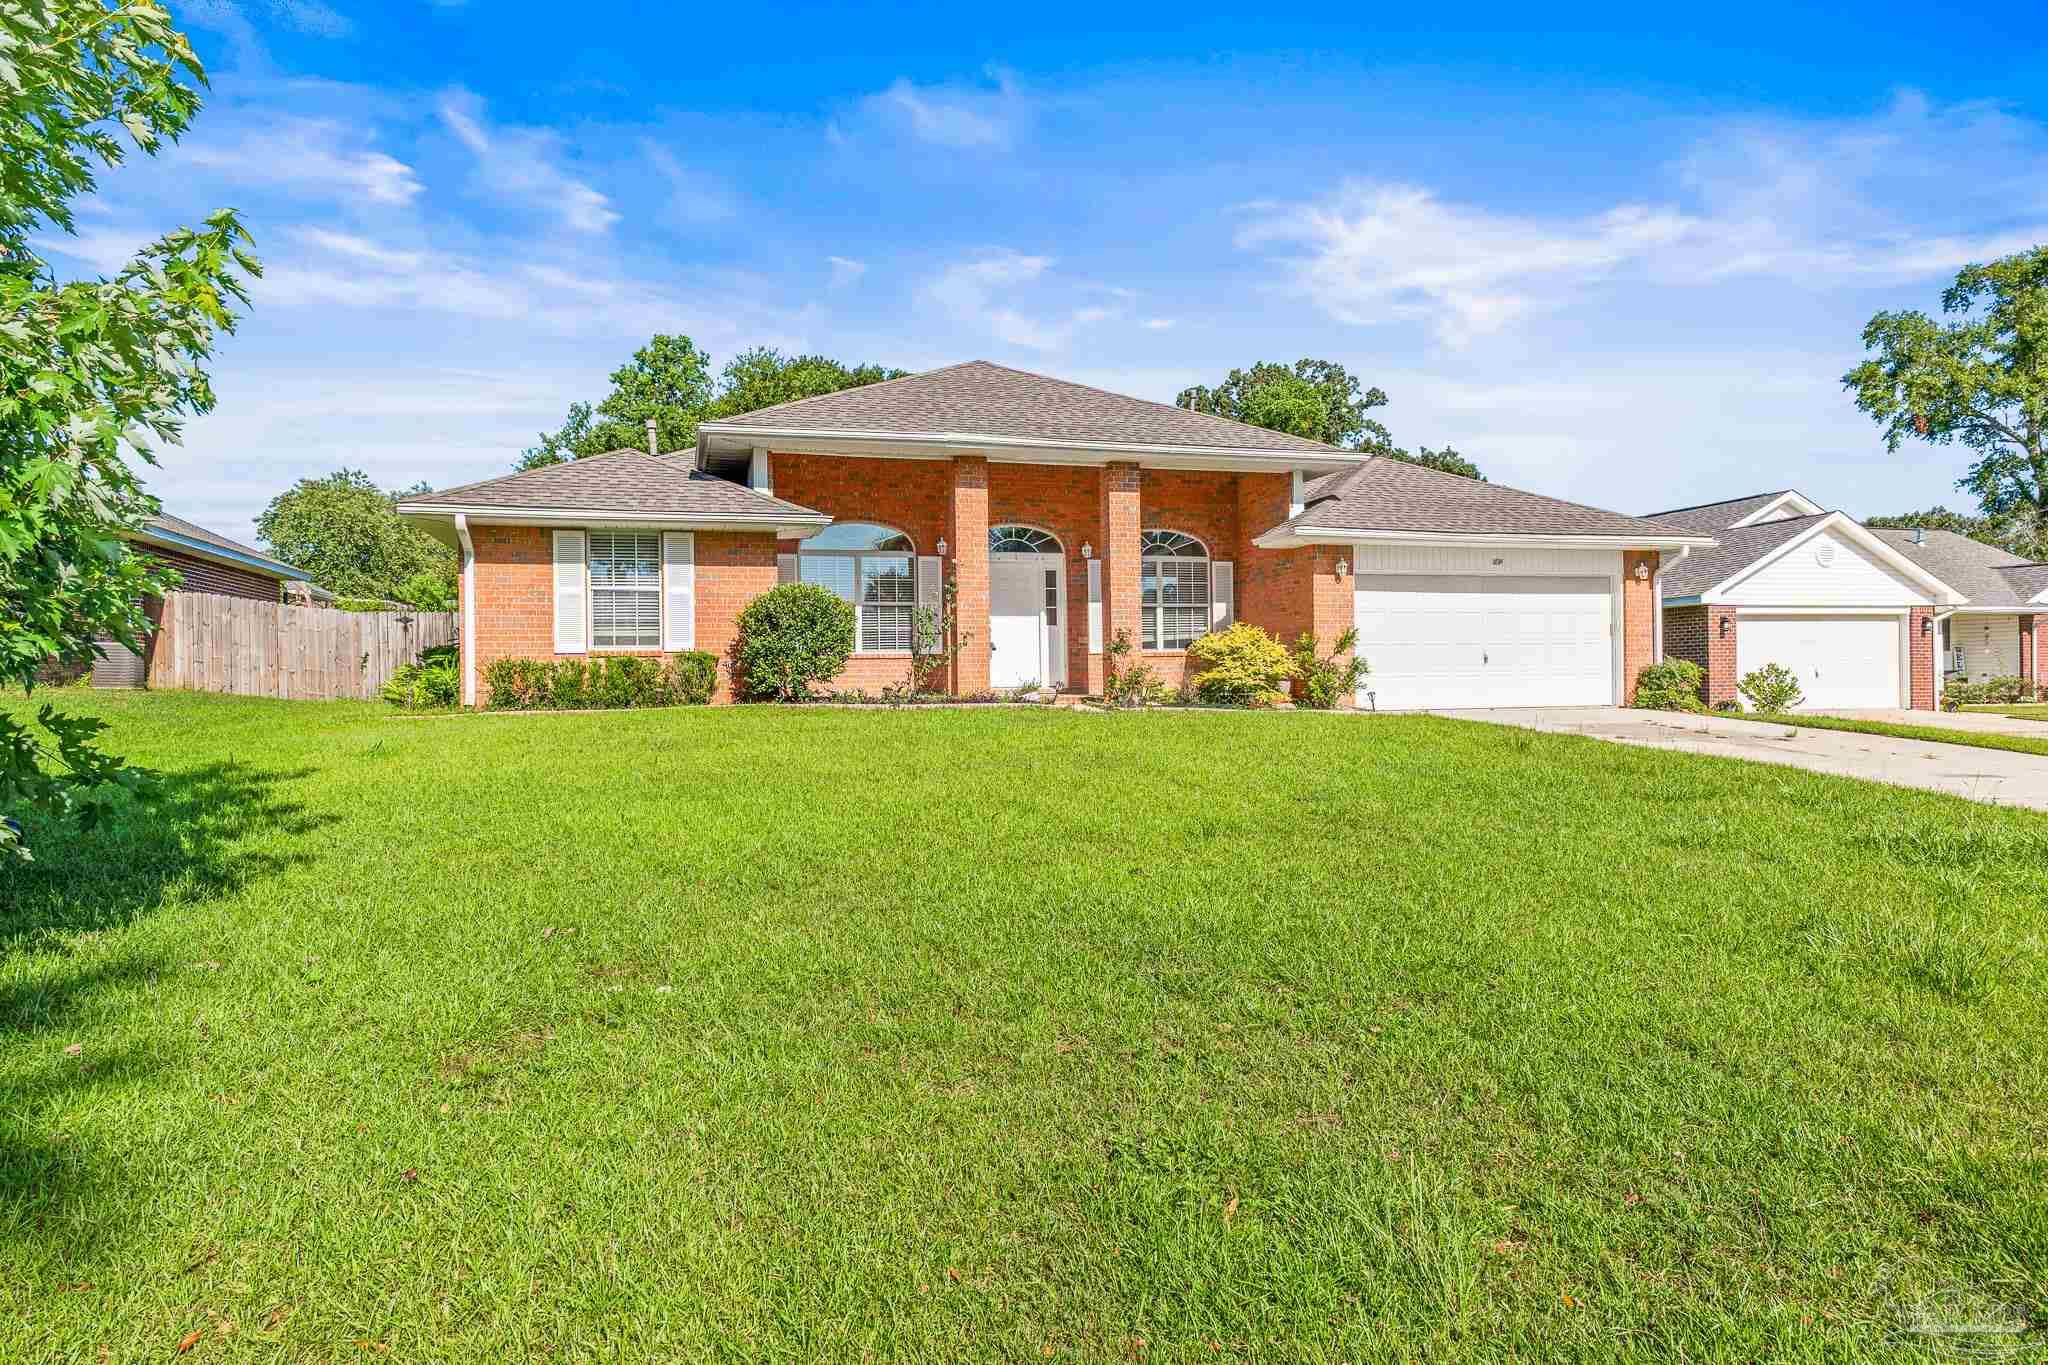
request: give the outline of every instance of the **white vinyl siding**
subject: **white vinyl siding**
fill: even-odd
[[[1733,604],[1762,606],[1889,607],[1925,604],[1931,597],[1926,590],[1876,559],[1868,550],[1831,530],[1797,544],[1755,572],[1731,585],[1719,599]]]
[[[1999,677],[2017,676],[2020,672],[2018,616],[1957,614],[1948,620],[1950,650],[1962,652],[1961,680],[1977,682]]]
[[[593,531],[588,532],[588,568],[590,599],[590,642],[593,649],[660,649],[662,583],[660,534],[650,531]]]

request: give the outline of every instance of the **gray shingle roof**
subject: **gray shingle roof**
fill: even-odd
[[[1874,529],[1872,533],[1962,594],[1972,607],[2003,606],[2019,607],[2048,584],[2048,566],[2035,565],[2011,553],[1947,530],[1926,530],[1924,543],[1915,543],[1911,529]]]
[[[788,518],[821,518],[821,513],[694,469],[691,454],[657,456],[623,449],[403,499],[406,508],[475,507],[685,516]]]
[[[1793,490],[1785,489],[1711,503],[1645,514],[1649,519],[1712,533],[1728,528]]]
[[[236,541],[169,513],[160,513],[144,522],[145,529],[155,530],[197,541],[243,556],[253,557],[286,572],[280,573],[280,577],[302,578],[307,576],[305,571],[285,563],[269,553]]]
[[[1329,445],[1215,416],[980,361],[974,361],[860,387],[788,402],[705,425],[709,431],[763,429],[1001,438],[1088,445],[1148,445],[1333,456],[1354,455]]]
[[[1719,546],[1694,549],[1688,556],[1665,569],[1662,579],[1664,594],[1667,599],[1695,596],[1719,583],[1834,513],[1821,514],[1770,521],[1751,526],[1714,530]],[[1669,526],[1668,516],[1656,519]]]
[[[1358,468],[1330,474],[1308,484],[1309,507],[1282,527],[1306,531],[1345,529],[1541,535],[1575,535],[1667,539],[1685,530],[1624,514],[1551,498],[1384,457],[1374,457]]]

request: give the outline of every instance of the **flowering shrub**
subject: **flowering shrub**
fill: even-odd
[[[1199,670],[1193,678],[1194,693],[1205,703],[1230,705],[1267,705],[1285,698],[1280,688],[1295,675],[1296,667],[1286,648],[1261,628],[1241,622],[1224,631],[1201,636],[1188,647],[1188,658]]]

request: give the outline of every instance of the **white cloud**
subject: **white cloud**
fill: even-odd
[[[866,272],[868,268],[864,262],[837,255],[831,255],[826,258],[831,271],[830,282],[831,287],[842,288],[856,283]]]
[[[240,137],[227,141],[193,141],[173,153],[185,164],[213,171],[234,182],[292,189],[309,189],[339,198],[359,196],[379,204],[407,206],[424,188],[410,165],[367,146],[367,138],[338,121],[284,116],[246,130]]]
[[[860,102],[861,112],[886,127],[904,132],[926,143],[961,149],[1005,147],[1011,143],[1028,116],[1030,106],[1007,71],[991,65],[987,72],[994,88],[936,85],[920,87],[905,77]],[[835,123],[827,125],[827,138],[843,144],[847,134]]]
[[[482,184],[496,196],[526,203],[558,217],[565,226],[582,233],[595,234],[607,232],[620,216],[606,195],[560,168],[556,163],[562,145],[558,135],[542,130],[487,126],[482,101],[465,90],[455,89],[443,95],[437,110],[443,122],[476,157]]]
[[[1170,329],[1176,325],[1176,320],[1162,317],[1147,318],[1140,324],[1145,330],[1160,331]]]
[[[1579,216],[1516,214],[1448,201],[1424,186],[1353,181],[1319,202],[1249,204],[1239,246],[1283,252],[1295,287],[1331,317],[1346,323],[1422,322],[1442,341],[1457,346],[1568,305],[1586,287],[1623,274],[1660,286],[1705,286],[1740,277],[1854,284],[1918,279],[1950,272],[1967,262],[2023,250],[2048,237],[2048,140],[2041,128],[1981,104],[1940,110],[1907,95],[1875,118],[1822,123],[1745,120],[1716,125],[1700,135],[1672,170],[1673,203],[1627,202]],[[1964,165],[1988,168],[1990,186],[1956,173]]]
[[[424,256],[420,252],[391,249],[357,235],[314,226],[303,226],[291,230],[290,234],[295,240],[318,249],[390,269],[405,270],[415,268],[423,262]]]
[[[641,154],[664,178],[671,191],[664,213],[672,220],[690,223],[709,223],[731,219],[738,214],[740,205],[732,191],[714,177],[684,165],[662,145],[650,139],[641,142]]]
[[[1069,305],[1060,301],[1073,293],[1118,295],[1121,291],[1085,286],[1066,286],[1049,276],[1053,258],[1000,248],[981,252],[970,259],[947,266],[921,287],[921,298],[970,331],[985,334],[1005,343],[1043,352],[1060,350],[1082,329],[1123,315],[1122,307],[1097,304]]]

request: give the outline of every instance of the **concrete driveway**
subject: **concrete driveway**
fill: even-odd
[[[1623,743],[1781,764],[1831,774],[1939,791],[1983,802],[2048,809],[2048,756],[2043,756],[1845,732],[1805,729],[1719,717],[1604,707],[1459,710],[1436,712],[1450,717],[1559,733],[1577,734]],[[1918,722],[1928,713],[1912,713]]]
[[[1988,733],[2048,738],[2048,722],[1985,713],[1891,709],[1865,709],[1831,710],[1817,713],[1831,716]]]

